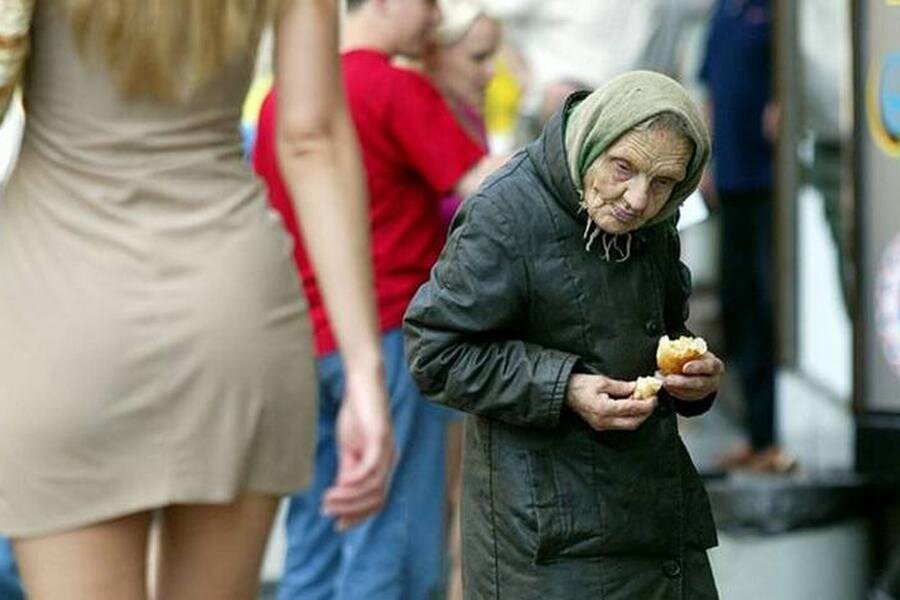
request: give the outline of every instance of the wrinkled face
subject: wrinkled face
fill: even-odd
[[[392,30],[395,42],[393,50],[397,54],[410,58],[418,58],[423,54],[431,29],[439,23],[441,16],[436,0],[386,0],[385,5],[388,20],[393,26]]]
[[[486,87],[494,74],[493,58],[500,42],[500,31],[497,22],[485,16],[479,16],[464,37],[454,44],[447,46],[436,46],[427,54],[426,63],[429,74],[441,89],[454,101],[471,106],[479,107],[483,104]]]
[[[591,218],[602,231],[615,234],[628,232],[637,229],[657,215],[669,200],[674,186],[685,178],[692,151],[692,143],[681,133],[665,126],[641,131],[630,131],[621,137],[593,162],[583,179],[584,201]]]

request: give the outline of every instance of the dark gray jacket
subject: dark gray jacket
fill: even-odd
[[[514,157],[463,206],[429,282],[418,291],[405,317],[407,351],[414,378],[427,397],[470,414],[466,422],[463,491],[463,564],[465,600],[704,599],[717,597],[704,549],[716,544],[715,529],[702,483],[677,433],[676,412],[695,415],[708,409],[713,399],[687,404],[661,394],[657,411],[635,431],[594,431],[563,405],[567,382],[573,371],[596,372],[626,381],[655,372],[655,348],[661,334],[684,335],[690,277],[679,261],[679,243],[672,219],[634,232],[629,259],[616,263],[626,243],[620,238],[607,262],[600,240],[587,252],[582,235],[587,216],[578,209],[579,198],[571,182],[564,154],[562,119],[558,114],[535,143]]]

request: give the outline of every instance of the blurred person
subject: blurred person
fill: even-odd
[[[776,420],[773,296],[774,263],[773,254],[773,143],[777,129],[778,106],[773,100],[771,81],[771,8],[768,0],[719,0],[709,28],[700,78],[708,87],[714,146],[713,178],[717,203],[721,213],[721,255],[720,292],[727,356],[736,368],[745,408],[745,428],[748,438],[729,450],[719,461],[725,468],[748,468],[759,471],[778,472],[793,469],[795,461],[777,445],[775,426]]]
[[[503,22],[509,42],[518,48],[529,72],[527,85],[522,103],[522,138],[525,143],[531,140],[571,92],[580,89],[594,89],[619,73],[638,68],[654,70],[673,76],[677,73],[678,49],[686,22],[704,15],[713,0],[633,0],[626,3],[609,0],[485,0],[490,12]]]
[[[342,61],[349,106],[358,134],[366,169],[378,310],[398,457],[385,510],[352,532],[335,531],[333,520],[319,512],[320,499],[336,468],[334,441],[335,413],[340,404],[344,375],[329,323],[332,314],[318,299],[318,273],[305,255],[305,245],[296,224],[303,221],[292,213],[289,190],[283,186],[271,138],[281,91],[276,85],[261,109],[253,166],[268,184],[271,203],[281,212],[286,225],[295,235],[295,258],[309,298],[316,339],[320,409],[315,477],[311,487],[292,496],[286,520],[287,550],[279,597],[288,600],[312,598],[366,599],[425,599],[439,587],[442,570],[444,515],[444,415],[422,398],[408,372],[400,326],[409,300],[428,274],[440,251],[446,233],[440,218],[439,199],[452,191],[464,197],[472,192],[495,163],[460,125],[437,89],[421,73],[395,65],[394,58],[420,59],[432,29],[441,17],[434,0],[352,0],[347,4]]]
[[[681,597],[697,600],[718,597],[705,549],[716,545],[715,527],[703,485],[678,434],[676,414],[695,417],[711,407],[724,364],[710,352],[685,365],[681,374],[665,376],[655,397],[633,398],[636,377],[654,374],[659,336],[690,335],[685,326],[691,277],[681,262],[675,216],[682,201],[696,188],[709,155],[709,138],[701,113],[679,84],[660,74],[640,70],[617,77],[593,93],[574,93],[536,141],[514,156],[463,205],[430,280],[416,294],[405,317],[408,354],[414,378],[431,400],[466,412],[462,537],[464,597],[540,600],[551,598],[602,598],[606,600]]]
[[[489,149],[484,119],[485,92],[494,75],[494,58],[500,44],[500,23],[486,13],[481,0],[439,0],[438,5],[442,15],[440,23],[432,35],[423,57],[424,72],[440,91],[459,124],[486,153]],[[442,217],[447,225],[463,199],[457,194],[451,194],[443,198],[441,205]]]
[[[256,36],[264,21],[275,19],[282,110],[277,143],[285,174],[303,221],[349,374],[340,428],[341,468],[321,507],[347,528],[376,511],[383,502],[392,451],[368,260],[362,171],[340,83],[337,47],[338,8],[332,0],[206,1],[73,0],[53,3],[4,0],[0,23],[9,24],[9,8],[18,3],[34,21],[12,33],[3,29],[0,52],[31,41],[31,54],[20,63],[27,118],[20,157],[0,203],[0,532],[11,537],[29,599],[140,600],[153,588],[159,598],[251,599],[257,595],[260,564],[279,498],[308,482],[314,439],[314,364],[306,309],[284,234],[265,200],[265,191],[241,159],[240,106],[251,75]],[[148,562],[148,537],[151,526],[158,535],[158,553]]]
[[[494,62],[501,38],[500,23],[486,13],[481,0],[438,0],[443,19],[433,33],[423,59],[424,72],[438,88],[460,124],[475,141],[487,151],[489,147],[484,118],[486,89],[494,76]],[[462,600],[460,553],[460,499],[462,444],[462,431],[461,412],[450,409],[447,427],[447,493],[449,522],[446,560],[447,586],[446,596],[448,600]],[[461,196],[452,192],[440,201],[443,222],[448,226],[462,202]]]

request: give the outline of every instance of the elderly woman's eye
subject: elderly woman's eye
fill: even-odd
[[[627,161],[621,160],[615,160],[614,163],[617,173],[623,175],[627,175],[631,173],[631,165]]]
[[[674,180],[667,178],[658,178],[653,181],[653,185],[658,189],[666,189],[672,187],[674,184]]]

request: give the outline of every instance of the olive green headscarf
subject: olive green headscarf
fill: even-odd
[[[684,200],[698,185],[710,153],[709,133],[698,107],[680,84],[665,75],[648,71],[632,71],[616,77],[586,97],[565,116],[565,144],[570,174],[577,190],[581,191],[584,175],[595,160],[620,137],[637,125],[656,115],[667,112],[675,113],[685,121],[694,148],[685,179],[676,185],[666,206],[648,224],[661,222],[673,214]]]

